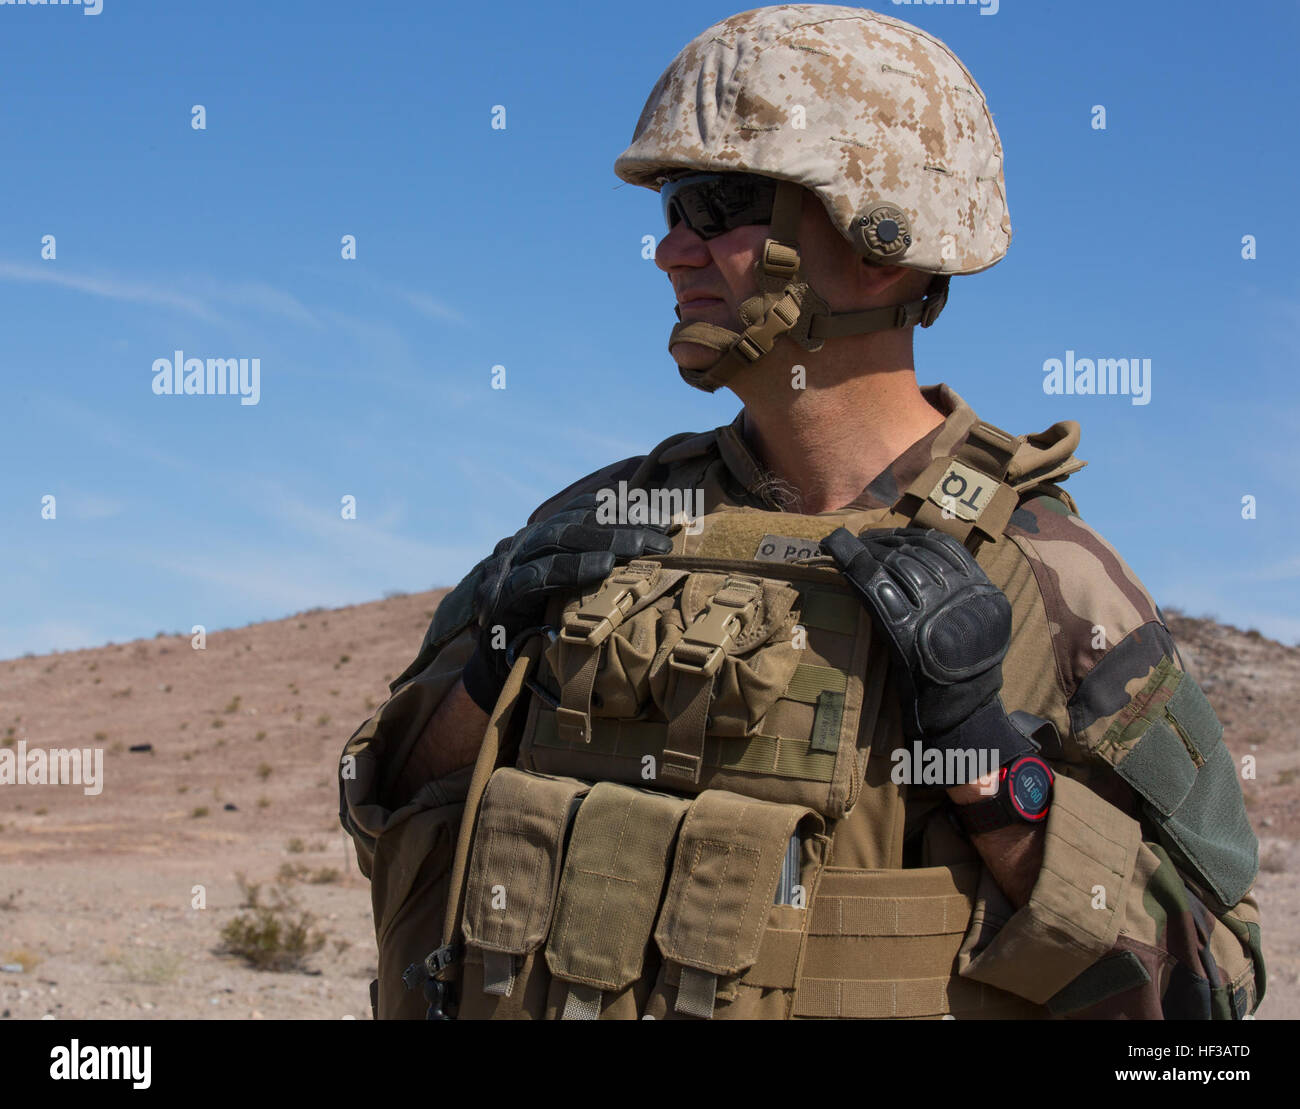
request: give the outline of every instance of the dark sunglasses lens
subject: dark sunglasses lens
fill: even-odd
[[[774,179],[744,174],[710,174],[689,176],[664,185],[660,194],[667,226],[670,231],[679,221],[685,221],[688,227],[702,238],[711,239],[737,227],[770,223],[776,188]]]

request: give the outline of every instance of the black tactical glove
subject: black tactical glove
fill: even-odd
[[[906,735],[926,747],[997,750],[996,766],[1038,749],[1027,737],[1035,729],[1028,713],[1006,714],[999,694],[1002,684],[1001,664],[1010,643],[1011,607],[1002,591],[992,584],[969,552],[955,539],[935,529],[907,528],[864,532],[860,539],[842,526],[821,542],[821,550],[832,557],[855,590],[860,593],[890,644]]]
[[[558,513],[523,528],[512,537],[501,540],[485,562],[483,575],[475,593],[474,606],[480,630],[476,650],[465,665],[461,678],[473,701],[490,714],[507,678],[506,649],[522,631],[540,623],[550,596],[558,593],[581,592],[605,579],[618,563],[650,554],[668,554],[673,544],[665,533],[670,524],[624,525],[602,523],[597,519],[595,494],[585,494],[569,502]]]

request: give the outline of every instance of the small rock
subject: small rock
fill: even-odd
[[[1271,827],[1273,824],[1273,819],[1270,817],[1265,817],[1261,822],[1263,826],[1267,827]]]
[[[19,996],[20,1000],[24,1000],[30,996],[30,991],[26,989],[21,989],[19,992]]]
[[[15,973],[20,974],[24,973],[24,968],[22,964],[13,963],[15,964],[4,964],[0,965],[0,972]]]
[[[220,999],[215,997],[209,999],[209,1004],[215,1006],[220,1005]]]
[[[260,1020],[264,1019],[263,1015],[258,1009],[253,1009],[250,1015],[250,1019],[256,1020]]]
[[[232,803],[226,803],[223,807],[225,811],[238,811],[236,805]]]
[[[11,1015],[11,1010],[6,1008],[0,1014],[0,1018],[9,1018]]]
[[[135,753],[148,752],[153,750],[152,743],[143,743],[139,744],[131,745],[128,750]]]

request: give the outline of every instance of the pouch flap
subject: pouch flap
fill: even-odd
[[[724,791],[706,790],[691,805],[681,830],[667,896],[654,936],[664,958],[716,976],[735,976],[754,964],[773,902],[789,838],[803,817],[815,822],[814,833],[821,834],[824,822],[809,809],[754,800]]]
[[[602,781],[593,787],[576,817],[560,884],[554,925],[545,951],[552,976],[607,991],[621,990],[641,976],[645,954],[665,884],[679,826],[689,805],[688,800]]]
[[[538,948],[548,933],[558,880],[565,836],[574,803],[587,794],[588,784],[573,779],[544,777],[505,766],[495,771],[487,787],[479,817],[468,871],[463,926],[466,943],[483,949],[520,957]]]

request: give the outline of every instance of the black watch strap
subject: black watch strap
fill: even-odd
[[[954,806],[959,823],[967,835],[976,835],[1011,825],[1017,819],[996,795],[990,798],[970,804]],[[999,794],[1006,788],[1005,779],[999,782]]]
[[[1033,825],[1046,819],[1050,794],[1054,776],[1048,763],[1038,755],[1030,755],[1016,760],[1000,772],[998,791],[994,797],[965,805],[954,805],[956,820],[968,836],[991,831],[1023,821]],[[1029,795],[1020,799],[1020,804],[1028,800],[1033,807],[1020,811],[1017,799],[1012,792],[1024,785],[1029,791]],[[1032,777],[1040,773],[1045,780],[1039,782],[1040,789],[1034,791]]]

